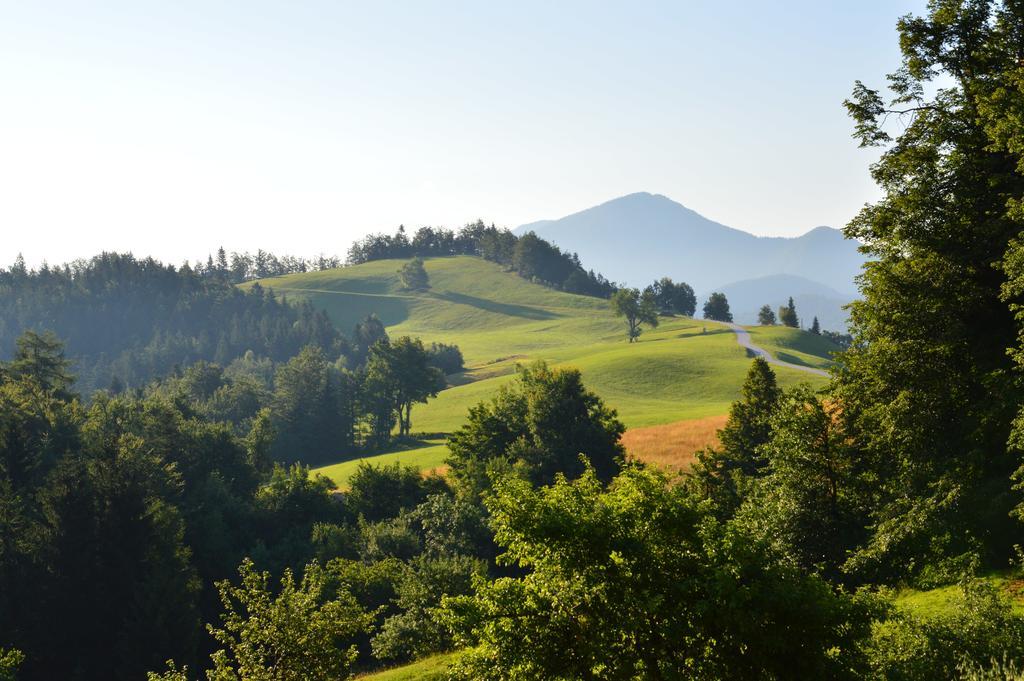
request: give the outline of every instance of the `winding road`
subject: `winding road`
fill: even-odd
[[[748,331],[739,325],[732,323],[725,323],[736,335],[738,344],[742,347],[747,349],[756,355],[763,357],[768,363],[825,377],[829,376],[827,372],[816,368],[789,363],[775,358],[767,351],[753,344],[751,337]]]

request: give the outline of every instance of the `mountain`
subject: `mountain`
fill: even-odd
[[[545,220],[524,225],[514,230],[519,234],[532,231],[567,250],[577,252],[585,265],[613,280],[635,286],[644,285],[662,276],[685,281],[697,291],[709,291],[728,283],[782,274],[798,276],[819,283],[849,299],[856,295],[854,279],[864,261],[855,242],[845,239],[840,231],[827,227],[818,227],[797,238],[759,237],[715,222],[662,195],[637,192],[556,220]]]
[[[787,304],[789,296],[793,297],[802,328],[809,328],[815,315],[823,329],[845,331],[847,323],[847,312],[841,308],[851,301],[852,297],[815,281],[795,275],[779,274],[726,284],[715,288],[727,296],[735,322],[742,324],[756,324],[759,309],[767,303],[776,313],[780,306]],[[705,300],[711,291],[701,291],[698,296],[700,301]]]

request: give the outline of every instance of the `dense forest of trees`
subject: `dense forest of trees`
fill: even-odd
[[[88,395],[95,389],[143,387],[150,380],[201,359],[226,365],[249,351],[278,363],[293,357],[305,346],[315,345],[334,361],[350,352],[349,344],[324,313],[305,303],[291,304],[255,284],[243,292],[226,277],[206,276],[186,267],[176,268],[148,258],[106,253],[86,261],[29,271],[20,263],[0,272],[0,357],[14,347],[14,341],[24,330],[51,331],[67,343],[67,353],[74,358],[79,390]]]
[[[442,228],[422,227],[410,238],[401,226],[394,235],[380,234],[370,235],[352,245],[348,253],[348,263],[358,264],[376,260],[451,256],[456,255],[475,255],[507,267],[524,278],[572,293],[607,298],[617,289],[616,285],[591,270],[585,270],[575,253],[567,253],[533,233],[517,236],[510,231],[479,222],[467,224],[457,232]]]

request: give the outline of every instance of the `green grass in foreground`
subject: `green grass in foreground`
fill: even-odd
[[[432,681],[444,679],[449,665],[455,654],[442,654],[428,657],[408,665],[357,677],[362,681]]]

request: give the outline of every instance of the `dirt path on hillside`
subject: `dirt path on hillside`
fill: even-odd
[[[783,361],[774,357],[767,351],[753,344],[751,337],[748,331],[739,325],[732,323],[725,323],[736,335],[738,343],[740,346],[749,350],[756,355],[763,357],[768,363],[801,371],[824,377],[829,375],[826,371],[807,366],[799,365]]]

